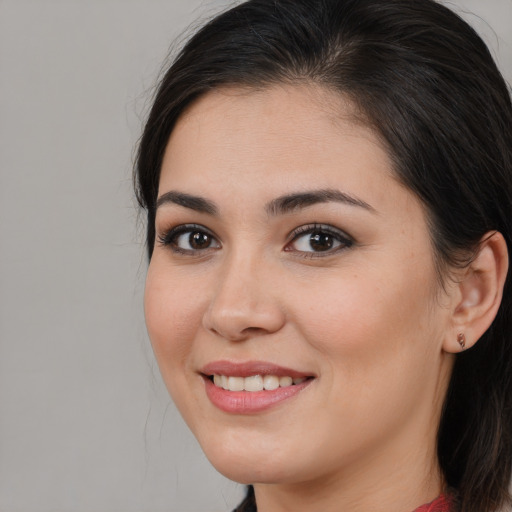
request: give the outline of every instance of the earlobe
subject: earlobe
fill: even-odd
[[[446,352],[458,352],[472,347],[491,325],[498,311],[502,298],[503,290],[508,270],[508,254],[506,242],[500,232],[489,232],[481,239],[477,255],[463,272],[457,285],[457,298],[452,311],[452,327],[446,334],[443,347]]]

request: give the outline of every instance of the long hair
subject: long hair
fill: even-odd
[[[155,235],[155,212],[159,178],[164,150],[176,121],[187,106],[212,89],[230,85],[262,87],[277,83],[316,83],[338,92],[355,104],[363,122],[374,129],[391,155],[396,177],[421,200],[426,210],[441,283],[450,267],[468,264],[484,234],[493,230],[501,232],[512,255],[512,108],[509,90],[486,46],[473,29],[452,11],[432,0],[249,0],[229,10],[209,22],[190,39],[162,79],[139,145],[135,176],[136,193],[141,206],[147,210],[147,251],[151,259]],[[438,432],[438,457],[447,484],[456,491],[461,512],[493,512],[511,501],[508,491],[512,465],[512,284],[510,274],[506,280],[502,304],[494,322],[475,347],[457,356]]]

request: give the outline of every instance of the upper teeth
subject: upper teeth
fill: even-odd
[[[280,387],[286,387],[303,382],[306,378],[294,378],[287,376],[280,377],[273,375],[256,375],[245,377],[218,375],[213,375],[213,381],[215,385],[229,391],[251,391],[251,392],[267,390],[274,390]]]

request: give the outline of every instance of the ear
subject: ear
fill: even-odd
[[[488,232],[480,242],[478,252],[468,267],[464,269],[453,291],[453,299],[451,328],[448,329],[442,346],[446,352],[456,353],[473,346],[491,325],[498,311],[502,298],[503,291],[508,269],[508,254],[506,242],[500,232]]]

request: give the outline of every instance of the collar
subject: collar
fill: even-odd
[[[417,508],[414,512],[450,512],[451,506],[451,500],[445,495],[440,495],[437,499],[430,503]]]

